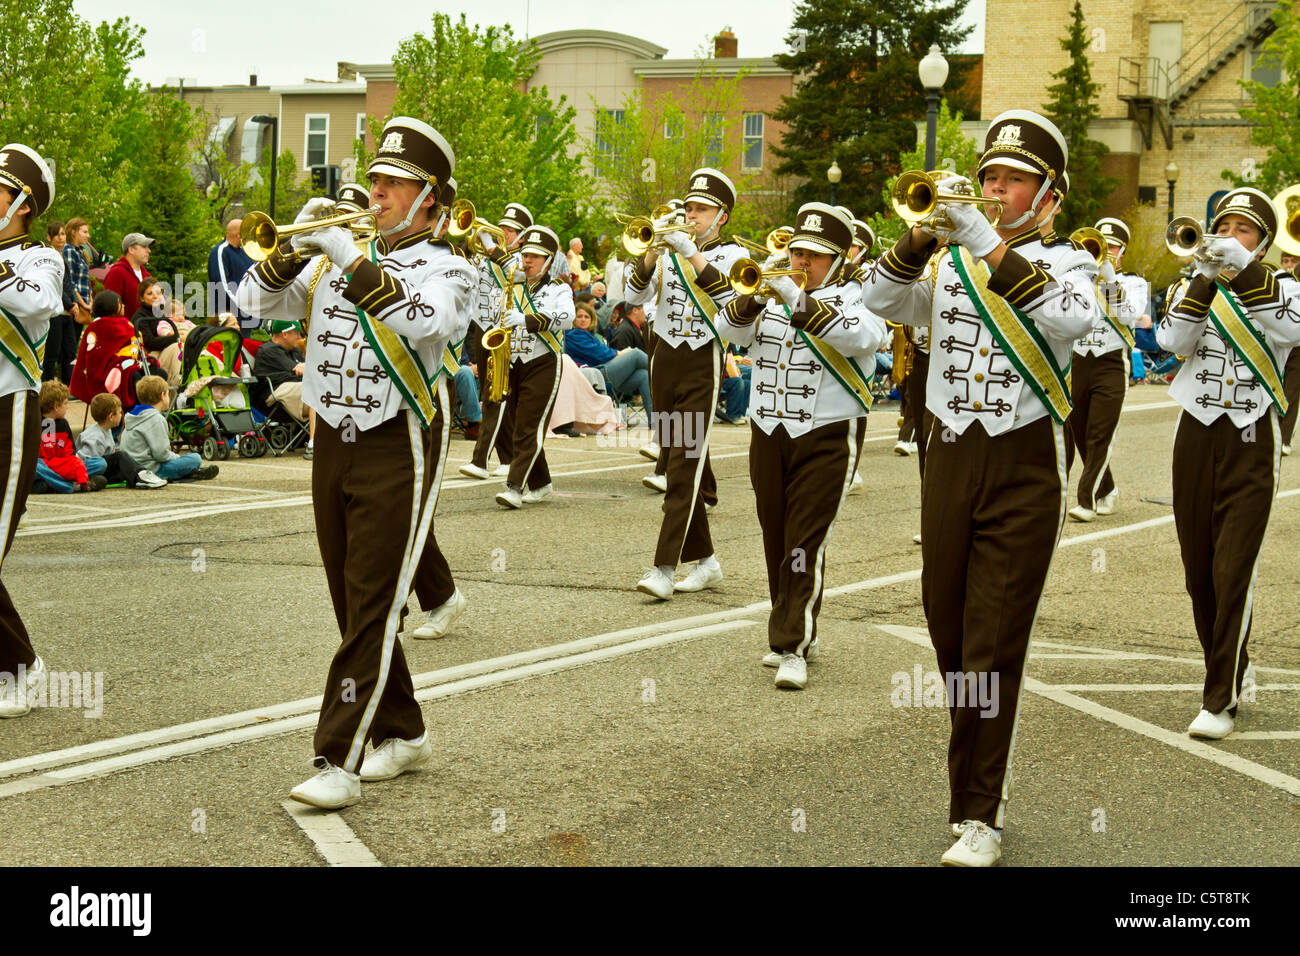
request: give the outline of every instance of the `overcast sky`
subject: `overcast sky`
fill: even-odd
[[[374,28],[366,27],[365,4],[312,0],[235,0],[200,5],[191,0],[74,0],[74,8],[93,24],[125,16],[146,29],[144,58],[135,64],[135,75],[149,85],[180,77],[198,85],[245,83],[253,72],[262,84],[298,84],[305,78],[336,79],[338,61],[365,63],[388,62],[403,37],[426,30],[436,9],[457,17],[462,12],[478,24],[509,23],[520,36],[575,29],[597,29],[634,35],[667,48],[669,58],[690,58],[704,40],[729,25],[737,35],[741,57],[766,57],[782,51],[793,16],[793,0],[654,0],[649,3],[619,3],[566,0],[405,0],[400,4],[402,28],[392,12],[376,16]],[[966,20],[977,25],[965,51],[983,51],[984,0],[970,0]]]

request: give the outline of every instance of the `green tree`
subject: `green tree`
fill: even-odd
[[[1066,36],[1059,41],[1062,49],[1069,54],[1069,61],[1063,69],[1051,75],[1059,81],[1047,88],[1050,98],[1043,108],[1044,114],[1056,124],[1067,144],[1069,154],[1068,165],[1071,187],[1058,216],[1056,233],[1066,235],[1079,226],[1092,225],[1101,215],[1107,201],[1120,180],[1101,175],[1101,160],[1109,151],[1104,144],[1088,138],[1088,125],[1100,116],[1098,97],[1100,85],[1092,80],[1087,51],[1089,40],[1086,32],[1081,4],[1076,0],[1071,13],[1071,23]]]
[[[545,87],[526,89],[540,56],[534,44],[517,41],[509,25],[483,27],[468,24],[464,15],[454,22],[446,14],[436,13],[429,34],[418,33],[401,43],[393,60],[398,90],[391,115],[408,115],[425,120],[445,135],[455,152],[458,197],[471,199],[481,217],[494,222],[508,202],[517,201],[528,207],[538,223],[554,229],[563,238],[588,233],[590,202],[595,186],[576,149],[575,112],[563,96],[553,104]],[[385,117],[371,120],[371,140],[378,143]],[[357,145],[358,171],[365,170],[371,152]]]
[[[313,195],[313,188],[309,176],[300,171],[297,159],[291,151],[284,149],[279,154],[276,166],[275,220],[279,223],[290,223],[302,207]],[[271,208],[270,195],[270,165],[271,145],[262,148],[260,163],[248,170],[247,190],[240,198],[244,211],[269,212]],[[241,164],[240,168],[245,168],[249,164]]]
[[[913,149],[916,139],[914,121],[925,117],[925,96],[917,74],[917,64],[933,43],[947,51],[955,50],[974,28],[958,25],[967,0],[803,0],[796,6],[790,42],[793,52],[776,56],[777,63],[802,78],[792,95],[784,99],[772,118],[788,124],[781,146],[773,150],[781,161],[776,173],[805,180],[795,191],[795,204],[829,199],[825,171],[834,159],[843,171],[836,198],[860,216],[882,212],[881,191],[887,179],[899,171],[901,155]],[[953,59],[946,86],[959,108],[968,108],[959,93],[968,65]]]
[[[1235,187],[1252,186],[1272,195],[1289,186],[1300,182],[1300,21],[1293,0],[1281,0],[1273,14],[1276,29],[1265,42],[1257,68],[1281,69],[1282,77],[1273,87],[1253,80],[1241,82],[1244,93],[1252,102],[1239,111],[1242,118],[1252,123],[1251,142],[1269,150],[1263,163],[1232,170],[1224,169],[1221,175]]]

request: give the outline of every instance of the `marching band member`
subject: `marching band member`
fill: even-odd
[[[922,507],[923,603],[940,670],[948,683],[952,726],[949,749],[950,820],[959,839],[942,857],[944,865],[989,866],[999,860],[1023,676],[1041,596],[1065,516],[1066,480],[1063,424],[1071,409],[1064,374],[1073,341],[1098,321],[1095,260],[1071,245],[1044,245],[1033,219],[1055,200],[1050,191],[1067,165],[1068,148],[1056,125],[1033,111],[1012,110],[995,117],[989,128],[978,172],[983,195],[1004,202],[996,227],[970,204],[944,204],[952,229],[924,223],[911,229],[877,263],[864,286],[864,303],[872,312],[914,325],[931,325],[927,405],[937,421],[929,434]],[[989,681],[998,708],[983,710],[959,691],[977,678]],[[948,245],[931,281],[919,282],[937,239]],[[944,177],[941,190],[959,179]]]
[[[389,779],[429,759],[432,749],[397,635],[431,522],[443,464],[430,429],[437,415],[432,382],[447,343],[462,338],[476,281],[473,268],[446,250],[429,244],[439,188],[454,170],[454,153],[441,134],[419,119],[397,116],[385,125],[380,146],[368,170],[370,204],[379,204],[379,238],[360,256],[351,231],[335,226],[297,235],[247,273],[238,290],[238,307],[260,317],[298,319],[311,301],[303,401],[317,409],[320,459],[312,471],[313,503],[318,542],[342,641],[330,667],[314,742],[318,774],[291,791],[292,799],[331,810],[359,801],[361,781]],[[331,202],[314,198],[298,217],[302,223],[312,219]],[[314,286],[311,257],[323,255],[331,262]],[[365,757],[367,739],[376,749]]]
[[[512,442],[513,454],[504,490],[495,496],[499,505],[518,510],[523,504],[543,501],[554,492],[543,446],[561,375],[561,347],[556,335],[571,327],[576,313],[571,289],[561,277],[567,260],[559,248],[559,237],[548,227],[533,225],[521,232],[519,252],[522,273],[514,277],[518,284],[511,286],[512,307],[503,314],[502,324],[512,330],[508,397],[502,408],[502,418],[513,425]],[[483,357],[485,379],[487,355]]]
[[[1260,262],[1278,227],[1272,200],[1254,188],[1235,188],[1217,203],[1209,231],[1222,238],[1205,241],[1194,260],[1195,273],[1169,290],[1169,307],[1155,334],[1159,347],[1187,356],[1169,391],[1182,407],[1173,441],[1173,506],[1187,588],[1206,665],[1202,708],[1187,730],[1192,737],[1220,739],[1232,732],[1242,687],[1255,681],[1246,646],[1250,634],[1258,561],[1277,488],[1281,445],[1278,420],[1288,410],[1280,372],[1292,347],[1300,344],[1300,286],[1292,277],[1279,280]]]
[[[665,232],[662,240],[671,252],[663,259],[654,248],[637,260],[627,278],[628,301],[633,304],[656,303],[655,333],[661,340],[654,349],[652,388],[662,459],[666,456],[667,482],[663,519],[652,568],[638,583],[637,589],[665,601],[676,591],[696,591],[717,585],[723,576],[715,555],[701,490],[714,481],[707,453],[720,386],[722,346],[713,318],[735,295],[725,277],[734,263],[745,255],[737,244],[723,241],[720,234],[736,201],[735,187],[722,171],[705,167],[693,172],[684,201],[684,213],[693,230]],[[674,571],[681,562],[697,562],[683,581],[674,583]],[[671,214],[656,224],[657,229],[669,225]]]
[[[808,203],[800,208],[790,245],[791,268],[806,272],[804,290],[789,277],[772,278],[769,286],[780,297],[770,302],[743,294],[719,312],[718,330],[727,340],[749,347],[754,362],[749,408],[751,430],[750,471],[763,538],[772,608],[768,628],[770,652],[762,663],[777,667],[776,687],[802,689],[807,681],[806,661],[817,653],[817,623],[825,577],[826,545],[858,465],[871,399],[868,375],[854,361],[861,356],[874,364],[874,352],[887,338],[884,322],[861,304],[861,288],[845,255],[853,240],[851,220],[826,204]]]
[[[502,419],[502,404],[491,401],[488,394],[487,357],[481,346],[483,333],[500,323],[506,277],[510,272],[521,268],[518,241],[521,233],[534,224],[531,212],[521,204],[509,203],[499,223],[505,239],[504,246],[498,245],[490,234],[480,231],[479,238],[489,255],[478,259],[479,279],[475,319],[471,323],[469,333],[477,360],[482,414],[479,437],[476,442],[470,463],[460,466],[459,471],[465,476],[485,480],[493,476],[504,477],[514,456],[511,444],[514,422]],[[495,449],[499,464],[494,472],[487,471],[488,455]]]
[[[1284,393],[1287,399],[1288,409],[1280,424],[1281,452],[1283,457],[1291,455],[1292,439],[1300,406],[1300,349],[1292,349],[1285,366],[1283,375],[1284,383]],[[1289,278],[1299,278],[1296,267],[1300,267],[1300,255],[1282,252],[1280,256],[1280,268],[1274,275],[1279,281]]]
[[[15,142],[0,148],[0,346],[0,457],[3,461],[3,500],[0,522],[4,536],[0,566],[10,550],[34,480],[41,436],[41,416],[37,401],[45,343],[51,318],[63,312],[62,291],[65,265],[59,252],[29,239],[33,220],[42,215],[54,201],[55,179],[46,161],[31,148]],[[19,717],[31,711],[26,691],[40,681],[46,666],[34,650],[29,635],[5,585],[0,581],[0,704],[0,718]]]
[[[642,484],[651,490],[664,495],[667,490],[667,455],[662,455],[653,421],[647,423],[651,429],[651,440],[639,448],[639,454],[655,462],[654,472],[642,478]],[[654,302],[648,301],[642,304],[646,320],[644,335],[648,364],[648,375],[653,396],[653,357],[658,338],[653,332],[656,307]],[[684,221],[683,203],[680,199],[672,198],[667,203],[674,215],[676,221]],[[624,286],[626,291],[627,274],[635,270],[635,261],[630,261],[624,264]]]
[[[1067,512],[1073,521],[1090,522],[1098,515],[1112,514],[1118,494],[1110,467],[1113,443],[1128,386],[1134,341],[1132,329],[1146,309],[1148,297],[1146,281],[1139,276],[1120,272],[1123,255],[1131,236],[1127,225],[1117,219],[1105,218],[1095,224],[1107,243],[1107,260],[1101,264],[1097,295],[1102,319],[1074,344],[1071,368],[1071,393],[1074,407],[1069,419],[1071,441],[1067,446],[1067,474],[1076,448],[1084,465],[1078,488],[1078,503]]]
[[[875,245],[875,236],[873,231],[867,223],[859,219],[852,219],[853,240],[846,254],[846,258],[851,265],[865,269],[874,260],[872,255]]]

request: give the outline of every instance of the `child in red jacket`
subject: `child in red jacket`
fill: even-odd
[[[56,379],[42,383],[38,404],[42,417],[40,452],[41,462],[59,478],[72,484],[77,491],[90,490],[95,491],[102,490],[106,485],[106,480],[102,474],[88,475],[86,463],[76,454],[72,431],[66,419],[69,392],[68,387]]]

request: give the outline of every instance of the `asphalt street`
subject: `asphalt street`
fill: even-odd
[[[867,490],[848,499],[833,532],[820,630],[823,651],[803,692],[778,691],[764,666],[767,587],[747,465],[749,426],[715,426],[712,451],[721,501],[710,520],[725,579],[717,589],[658,603],[633,588],[652,556],[662,499],[639,484],[651,466],[635,452],[642,436],[547,440],[557,494],[549,502],[506,513],[493,502],[500,485],[456,476],[471,446],[455,437],[435,529],[470,608],[444,640],[403,640],[436,749],[428,770],[364,787],[362,803],[336,814],[289,814],[288,789],[308,777],[316,705],[338,637],[314,536],[309,469],[301,454],[222,463],[218,480],[150,490],[33,497],[3,576],[50,670],[82,675],[87,693],[0,723],[0,832],[41,837],[7,841],[7,865],[809,864],[935,865],[947,846],[946,709],[901,700],[896,688],[934,665],[920,600],[919,483],[915,458],[894,455],[895,407],[872,413],[861,469]],[[1131,388],[1113,456],[1120,497],[1115,515],[1066,526],[1042,603],[1018,735],[1002,865],[1297,865],[1300,857],[1300,481],[1286,458],[1256,585],[1252,652],[1260,677],[1256,702],[1243,704],[1237,734],[1217,744],[1187,738],[1204,674],[1169,506],[1171,445],[1177,410],[1162,387]],[[88,691],[102,679],[102,702]]]

